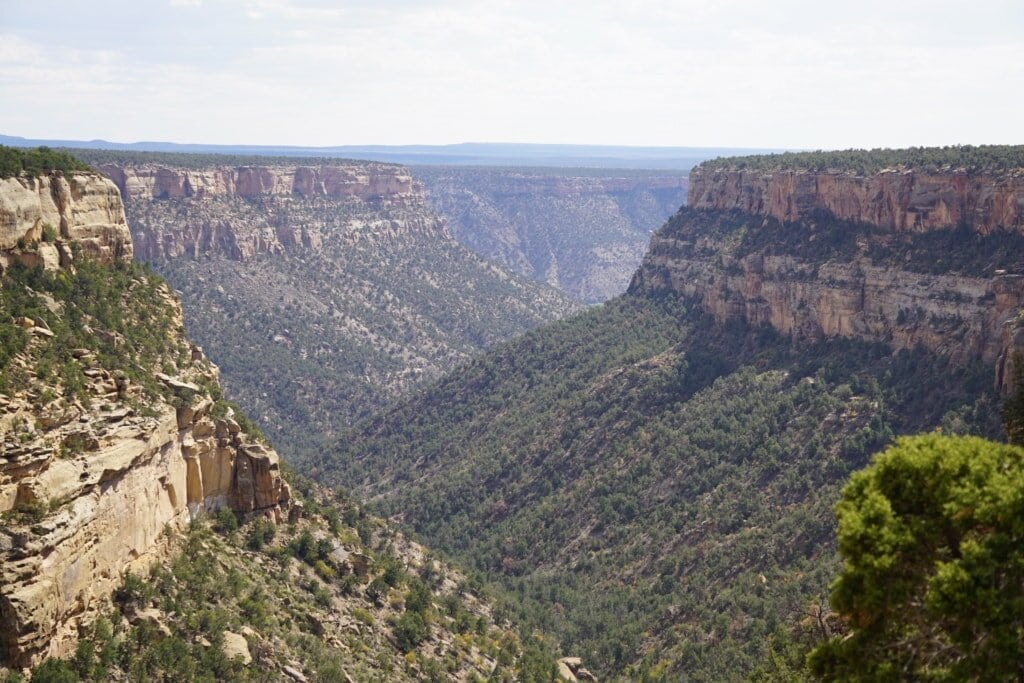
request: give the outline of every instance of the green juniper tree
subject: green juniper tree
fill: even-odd
[[[975,437],[954,437],[934,434],[903,438],[875,457],[870,465],[850,478],[838,507],[838,546],[845,565],[833,586],[832,605],[846,620],[851,632],[821,644],[810,655],[811,669],[825,680],[867,680],[1006,681],[1024,678],[1024,448],[996,443]]]

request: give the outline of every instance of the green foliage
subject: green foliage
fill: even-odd
[[[955,145],[942,147],[912,147],[904,149],[875,148],[870,150],[854,149],[835,151],[795,152],[719,158],[701,163],[698,168],[702,171],[752,170],[767,171],[779,170],[808,171],[846,171],[863,175],[876,173],[884,169],[900,169],[911,168],[930,171],[962,170],[974,173],[1000,173],[1024,167],[1024,145]]]
[[[32,669],[31,679],[32,683],[76,683],[80,680],[78,675],[66,661],[50,657],[46,659],[37,666]]]
[[[63,150],[54,150],[44,146],[36,148],[19,148],[0,145],[0,179],[19,175],[23,173],[30,175],[39,175],[55,171],[70,173],[76,171],[91,171],[90,166]]]
[[[564,651],[581,656],[589,668],[607,676],[678,680],[684,673],[698,680],[718,680],[745,675],[769,658],[781,622],[824,591],[836,569],[831,511],[845,477],[897,434],[940,423],[947,414],[965,430],[989,434],[997,432],[990,366],[956,367],[921,350],[894,354],[887,347],[840,340],[797,347],[768,329],[718,325],[675,297],[627,296],[524,336],[478,358],[426,391],[345,435],[314,467],[318,479],[353,485],[386,515],[399,513],[429,544],[479,572],[497,595],[503,617],[558,638]]]
[[[217,511],[214,516],[214,525],[216,529],[222,533],[230,533],[238,529],[239,525],[239,521],[235,512],[228,507],[224,507]]]
[[[186,350],[163,280],[140,265],[120,262],[108,266],[86,259],[78,259],[75,271],[47,271],[17,263],[5,270],[0,282],[0,382],[0,393],[27,389],[30,376],[10,361],[28,348],[29,336],[15,326],[14,319],[25,317],[42,320],[54,335],[33,345],[31,362],[36,378],[61,389],[65,395],[88,402],[83,365],[73,354],[73,350],[83,348],[93,353],[98,364],[110,371],[120,371],[150,398],[168,395],[168,391],[153,375],[164,363],[179,358]],[[56,313],[47,303],[47,297],[58,305]]]
[[[144,606],[153,596],[153,590],[149,582],[142,577],[128,570],[124,576],[122,585],[114,592],[114,600],[124,606],[134,605],[137,606]]]
[[[1017,680],[1024,657],[1024,514],[1024,449],[970,437],[931,435],[903,438],[874,458],[868,468],[851,476],[837,508],[839,549],[845,564],[832,589],[832,606],[848,620],[851,633],[822,645],[812,653],[811,662],[817,674],[832,680]]]
[[[1004,402],[1002,413],[1004,427],[1008,441],[1013,444],[1024,445],[1024,355],[1019,355],[1015,358],[1016,376],[1016,390]]]
[[[174,152],[161,152],[70,148],[65,151],[77,159],[95,166],[110,164],[132,166],[154,164],[166,167],[192,169],[204,169],[228,166],[293,166],[297,165],[310,166],[352,166],[391,165],[380,162],[333,157],[248,155],[232,154]]]
[[[251,524],[247,538],[247,546],[252,550],[261,551],[265,545],[272,541],[276,533],[276,525],[271,521],[261,517],[254,520]]]
[[[393,627],[393,632],[400,650],[406,652],[413,650],[426,639],[429,632],[429,628],[422,613],[414,611],[405,611],[398,618]]]

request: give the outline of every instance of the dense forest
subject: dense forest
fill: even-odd
[[[381,512],[399,516],[435,548],[451,553],[504,596],[507,613],[559,638],[566,652],[579,655],[607,676],[636,680],[732,680],[755,671],[794,643],[794,617],[822,605],[836,567],[833,508],[843,480],[895,435],[940,426],[948,432],[1000,433],[996,399],[990,392],[990,367],[956,367],[920,350],[892,355],[886,347],[840,340],[797,348],[768,329],[717,325],[682,300],[628,296],[529,334],[475,360],[428,391],[345,435],[315,466],[317,475],[376,501]]]
[[[37,175],[54,171],[59,171],[67,173],[75,171],[90,171],[90,166],[65,150],[55,150],[47,147],[29,148],[19,148],[0,145],[0,178],[6,178],[15,176],[25,173],[29,175]]]
[[[724,157],[701,163],[698,169],[705,171],[742,170],[775,171],[830,171],[849,172],[864,175],[876,173],[885,169],[903,169],[912,168],[919,171],[961,170],[973,173],[999,173],[1024,168],[1024,145],[957,145],[941,147],[913,147],[901,149],[878,148],[869,150],[853,149],[834,151],[788,152],[776,154]]]

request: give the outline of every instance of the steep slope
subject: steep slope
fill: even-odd
[[[131,164],[132,156],[99,167],[121,187],[136,243],[136,258],[149,261],[182,295],[190,332],[220,366],[226,386],[288,457],[300,461],[344,427],[485,348],[577,309],[578,305],[559,292],[514,275],[472,254],[451,238],[443,222],[425,206],[419,187],[401,166],[329,159],[314,165],[255,160],[262,165],[226,165],[215,156],[166,155],[166,164]]]
[[[624,170],[413,167],[414,176],[424,183],[430,205],[448,219],[455,238],[481,255],[503,263],[519,273],[561,289],[588,303],[599,303],[623,292],[644,253],[650,234],[668,218],[685,199],[686,181],[681,173]]]
[[[96,174],[80,171],[68,176],[58,171],[45,175],[19,175],[0,181],[0,216],[15,245],[3,251],[0,380],[0,445],[0,509],[4,516],[0,542],[0,660],[21,665],[45,655],[68,654],[81,626],[94,618],[127,569],[145,568],[166,554],[165,528],[182,530],[199,511],[229,507],[243,513],[267,511],[278,517],[289,505],[289,489],[280,476],[277,455],[243,434],[218,396],[216,368],[184,336],[179,305],[162,281],[130,263],[131,243],[116,187]]]
[[[184,335],[180,303],[162,278],[131,262],[132,244],[116,186],[66,156],[0,150],[0,222],[6,241],[0,254],[0,679],[17,682],[31,668],[31,680],[304,681],[483,680],[551,680],[556,664],[549,646],[537,639],[521,638],[476,595],[461,574],[342,497],[289,475],[256,428],[223,399],[216,368]]]
[[[932,231],[928,240],[884,224],[850,223],[821,208],[792,223],[731,208],[756,190],[742,178],[714,189],[724,209],[682,209],[658,232],[627,296],[515,340],[462,367],[430,390],[350,432],[319,462],[319,476],[348,483],[377,506],[500,585],[521,617],[554,634],[606,674],[628,680],[736,680],[764,662],[793,619],[821,602],[835,567],[832,508],[844,477],[896,434],[933,429],[998,436],[999,369],[1015,352],[1001,343],[1021,319],[1014,272],[1020,255],[1014,221],[980,236],[970,225]],[[711,162],[695,171],[689,199],[707,196],[701,177],[714,176]],[[833,163],[811,154],[799,173],[814,176],[817,163]],[[946,175],[951,185],[961,173],[974,180],[976,170],[953,171]],[[771,166],[772,158],[742,161]]]

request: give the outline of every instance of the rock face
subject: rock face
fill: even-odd
[[[651,233],[685,200],[686,178],[681,174],[592,170],[582,172],[569,169],[489,169],[440,167],[414,169],[415,176],[424,183],[430,205],[448,220],[455,238],[481,255],[503,263],[519,273],[561,289],[587,303],[598,303],[623,292],[643,256]]]
[[[700,209],[729,210],[734,209],[753,214],[770,216],[782,221],[798,221],[808,217],[816,210],[825,210],[840,219],[862,222],[897,231],[925,231],[950,228],[965,224],[981,235],[1002,230],[1024,232],[1024,171],[996,175],[970,174],[965,171],[951,171],[944,173],[892,170],[866,176],[842,172],[729,170],[697,168],[690,173],[689,207]]]
[[[124,197],[132,199],[173,199],[187,197],[207,198],[221,196],[233,196],[251,199],[263,195],[296,195],[302,197],[354,198],[368,200],[414,193],[417,189],[410,174],[401,166],[354,162],[350,165],[295,166],[228,166],[205,169],[191,168],[176,168],[154,165],[135,166],[99,165],[98,169],[115,182]]]
[[[178,168],[150,165],[102,165],[98,168],[116,184],[124,198],[132,224],[136,258],[148,261],[183,257],[222,256],[245,262],[258,254],[278,254],[297,249],[319,249],[326,240],[353,243],[361,239],[382,239],[408,232],[448,236],[444,223],[424,208],[421,189],[403,167],[383,164],[353,164],[349,166],[255,166],[200,168]]]
[[[632,287],[671,290],[696,299],[718,320],[741,319],[753,324],[767,324],[794,338],[852,337],[885,343],[895,350],[922,346],[963,363],[977,358],[996,365],[995,387],[1005,392],[1014,386],[1016,356],[1024,347],[1018,315],[1024,306],[1024,274],[1019,267],[1018,233],[1024,232],[1024,178],[1012,173],[1003,177],[885,172],[867,177],[834,173],[698,170],[692,173],[688,204],[654,238]],[[964,267],[940,273],[925,262],[946,259],[940,239],[960,234],[956,257]],[[1004,254],[1005,267],[994,257],[970,258],[974,254]],[[851,236],[842,250],[829,245],[843,241],[843,229]],[[789,237],[803,230],[802,245]]]
[[[76,173],[68,178],[58,171],[45,176],[22,176],[0,179],[0,251],[9,252],[15,249],[19,242],[27,243],[43,240],[44,226],[50,225],[59,238],[77,244],[85,254],[101,260],[130,259],[132,255],[132,244],[117,186],[98,174]]]
[[[183,528],[199,513],[228,506],[242,513],[267,514],[280,521],[291,500],[276,453],[246,437],[229,413],[216,420],[210,413],[216,407],[206,388],[217,385],[217,370],[195,346],[171,375],[154,371],[153,377],[163,388],[162,400],[144,400],[137,386],[86,348],[71,351],[87,383],[77,399],[60,398],[61,390],[30,374],[29,384],[0,393],[0,544],[0,663],[25,667],[47,655],[66,655],[72,651],[79,631],[103,609],[126,571],[140,572],[165,557],[173,535],[165,532]],[[113,184],[97,176],[75,177],[70,182],[55,177],[3,182],[8,193],[0,196],[0,216],[19,216],[17,225],[30,231],[56,215],[62,220],[60,247],[77,245],[101,258],[129,258],[132,252],[119,196]],[[36,349],[55,336],[42,321],[26,319],[20,325],[31,333],[25,352],[8,362],[27,365]],[[165,285],[157,291],[173,322],[167,348],[184,348],[180,305]],[[69,189],[72,198],[55,211],[9,198],[50,197],[53,187]],[[58,303],[52,302],[54,315],[61,315]]]

